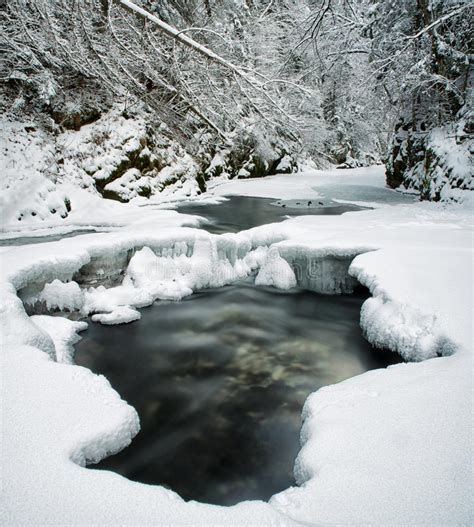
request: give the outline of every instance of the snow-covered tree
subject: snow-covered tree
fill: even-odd
[[[465,137],[469,135],[472,104],[468,104],[472,50],[472,3],[467,0],[286,0],[90,0],[12,0],[2,5],[0,44],[4,57],[0,69],[3,111],[39,111],[61,125],[76,128],[97,118],[117,98],[125,102],[127,111],[142,105],[190,152],[208,165],[217,149],[227,152],[228,173],[261,175],[272,171],[286,153],[308,152],[320,163],[332,162],[353,166],[379,160],[391,143],[386,178],[392,187],[403,183],[421,191],[424,196],[437,199],[440,190],[439,173],[448,170],[426,157],[431,131],[440,126],[456,127],[447,132],[465,145]],[[460,178],[449,176],[454,184]]]
[[[176,132],[190,138],[196,130],[204,125],[222,137],[251,117],[266,121],[266,126],[291,126],[295,119],[290,108],[282,98],[283,86],[290,81],[280,76],[275,78],[269,68],[253,69],[258,61],[254,42],[245,38],[244,22],[254,23],[254,14],[229,19],[230,8],[222,7],[220,16],[215,21],[211,2],[132,2],[125,0],[81,0],[72,4],[59,0],[40,0],[34,3],[24,0],[12,0],[7,8],[2,42],[12,61],[3,70],[3,80],[14,86],[31,89],[36,101],[48,106],[61,90],[68,76],[98,83],[111,94],[143,100]],[[193,26],[176,29],[153,13],[163,14],[165,18],[173,17],[176,22]],[[293,90],[301,94],[303,90],[293,85]]]
[[[374,74],[378,81],[384,85],[399,108],[399,117],[388,158],[387,171],[387,182],[395,188],[401,184],[419,191],[423,198],[439,199],[444,186],[465,188],[471,184],[464,169],[458,170],[459,166],[468,162],[469,148],[467,142],[472,126],[472,27],[474,20],[474,4],[466,0],[453,0],[448,2],[439,0],[407,0],[397,3],[396,17],[394,17],[394,3],[387,0],[376,4],[371,14],[373,37],[373,54]],[[465,157],[465,162],[453,163],[446,154],[438,149],[439,133],[445,137],[441,142],[456,156]]]
[[[472,69],[472,29],[474,4],[468,0],[363,0],[356,2],[349,0],[316,0],[312,5],[312,9],[300,47],[313,50],[322,76],[326,115],[328,119],[338,118],[341,139],[347,134],[352,142],[365,143],[370,135],[364,134],[365,124],[370,121],[374,130],[392,129],[391,146],[388,156],[387,181],[393,188],[403,184],[419,191],[424,198],[437,199],[444,184],[449,180],[449,185],[463,187],[467,180],[451,167],[446,159],[440,160],[429,144],[432,138],[431,130],[441,126],[448,126],[450,133],[456,135],[458,144],[466,139],[472,127],[472,92],[470,76]],[[458,153],[467,157],[468,148]],[[460,123],[456,130],[455,121]]]

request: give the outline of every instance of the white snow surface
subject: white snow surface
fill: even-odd
[[[268,252],[266,257],[255,279],[255,284],[263,286],[273,286],[279,289],[288,290],[297,286],[297,280],[294,271],[286,260],[280,256],[280,254],[277,248],[271,248]]]
[[[70,364],[73,363],[74,351],[73,345],[81,339],[78,333],[88,328],[88,323],[81,321],[72,321],[64,317],[44,315],[34,315],[29,318],[35,325],[49,334],[53,341],[55,349],[56,360],[57,362]]]
[[[130,323],[140,319],[142,315],[136,310],[127,306],[118,306],[113,309],[110,313],[102,313],[96,314],[91,317],[93,322],[99,322],[106,325],[113,325]]]
[[[472,211],[465,206],[422,203],[389,205],[384,201],[376,209],[335,216],[305,216],[235,234],[215,235],[182,226],[182,216],[144,206],[139,215],[135,204],[121,205],[115,216],[116,230],[110,233],[90,234],[48,243],[1,248],[2,424],[2,492],[0,514],[1,525],[212,525],[472,525],[474,518],[472,507]],[[72,306],[75,276],[82,267],[98,278],[110,276],[119,268],[123,271],[122,283],[113,287],[83,286],[83,311],[123,321],[156,298],[179,298],[201,288],[219,286],[256,273],[258,282],[286,289],[295,285],[300,265],[300,281],[328,292],[340,290],[333,273],[341,274],[350,260],[349,274],[370,289],[372,297],[362,306],[361,327],[370,342],[396,350],[412,362],[372,371],[319,390],[308,397],[303,410],[302,447],[294,466],[297,485],[274,496],[269,502],[244,502],[229,508],[183,501],[178,495],[161,487],[134,483],[114,473],[83,468],[86,462],[94,462],[127,446],[139,429],[138,415],[101,377],[71,363],[72,343],[85,325],[50,316],[27,316],[17,292],[26,298],[40,294],[47,284],[56,284],[57,291],[44,293],[50,302]],[[225,183],[213,190],[216,195],[235,193],[282,198],[308,197],[320,184],[356,184],[383,188],[383,168],[342,170]]]
[[[262,197],[281,199],[309,199],[321,197],[316,187],[331,184],[345,185],[354,184],[379,188],[385,188],[384,180],[381,176],[383,169],[381,165],[347,170],[335,169],[323,171],[319,170],[305,171],[289,175],[285,174],[253,179],[222,181],[218,180],[210,181],[208,186],[211,194],[218,196],[238,195]]]

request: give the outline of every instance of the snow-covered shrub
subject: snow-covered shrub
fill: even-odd
[[[148,195],[151,191],[149,177],[147,176],[142,177],[140,170],[136,168],[132,168],[127,170],[124,174],[106,185],[103,190],[104,198],[109,195],[116,196],[123,201],[128,201],[134,197]]]
[[[0,215],[1,228],[6,228],[10,225],[36,223],[43,220],[62,218],[66,218],[71,210],[71,202],[66,191],[57,186],[60,173],[55,154],[54,145],[50,137],[33,123],[16,121],[6,116],[0,120],[0,170],[1,174]]]
[[[230,178],[264,177],[278,173],[291,173],[296,171],[299,149],[295,141],[288,137],[274,135],[267,133],[259,127],[254,127],[249,130],[243,129],[234,133],[229,144],[223,145],[217,150],[210,160],[207,160],[207,166],[203,172],[206,179],[222,176]]]
[[[474,111],[461,116],[456,122],[442,127],[437,127],[428,132],[406,130],[400,129],[394,140],[392,147],[392,154],[387,165],[387,181],[393,187],[397,187],[418,192],[422,199],[448,201],[462,201],[466,191],[474,190],[474,164],[473,160],[474,148]]]

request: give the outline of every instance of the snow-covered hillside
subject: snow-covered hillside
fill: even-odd
[[[268,147],[264,153],[250,146],[240,147],[236,145],[216,148],[208,135],[200,135],[200,150],[191,154],[176,141],[170,138],[170,130],[162,123],[150,122],[150,114],[143,109],[131,113],[118,103],[94,122],[83,126],[78,130],[61,130],[57,127],[49,131],[34,121],[18,121],[12,116],[5,115],[0,122],[0,165],[2,192],[0,203],[1,231],[21,230],[27,224],[32,230],[46,228],[52,225],[70,225],[70,219],[86,212],[88,201],[94,202],[94,198],[103,198],[104,207],[108,207],[111,201],[145,204],[150,197],[154,198],[153,203],[195,199],[205,192],[208,180],[238,177],[263,176],[273,172],[287,173],[296,170],[295,157],[286,154],[280,146]]]
[[[128,116],[118,105],[105,114],[96,122],[82,126],[79,131],[67,131],[57,134],[49,133],[34,123],[11,120],[4,118],[1,122],[0,147],[0,168],[2,175],[2,199],[0,203],[2,218],[2,230],[17,229],[28,223],[33,228],[47,227],[51,223],[58,224],[72,213],[82,213],[85,204],[77,200],[77,195],[84,195],[83,190],[87,191],[90,196],[125,202],[138,197],[147,197],[156,193],[177,198],[194,197],[201,193],[197,179],[199,168],[196,162],[176,142],[169,139],[159,130],[152,130],[140,115]]]

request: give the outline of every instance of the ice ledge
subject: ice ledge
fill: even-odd
[[[19,288],[18,295],[25,305],[29,314],[50,314],[52,310],[78,311],[84,316],[93,314],[93,320],[108,324],[132,322],[140,317],[134,309],[149,305],[158,299],[180,299],[199,289],[218,287],[256,275],[256,285],[272,285],[281,289],[289,289],[296,286],[324,294],[350,293],[359,282],[347,272],[354,256],[372,248],[362,247],[350,248],[332,247],[321,249],[282,241],[282,233],[262,228],[236,234],[216,235],[183,229],[168,235],[140,237],[125,239],[114,236],[100,247],[93,243],[76,249],[76,254],[60,254],[46,257],[35,247],[40,257],[33,263],[21,263],[7,278]],[[41,266],[45,267],[45,273],[40,272]]]

